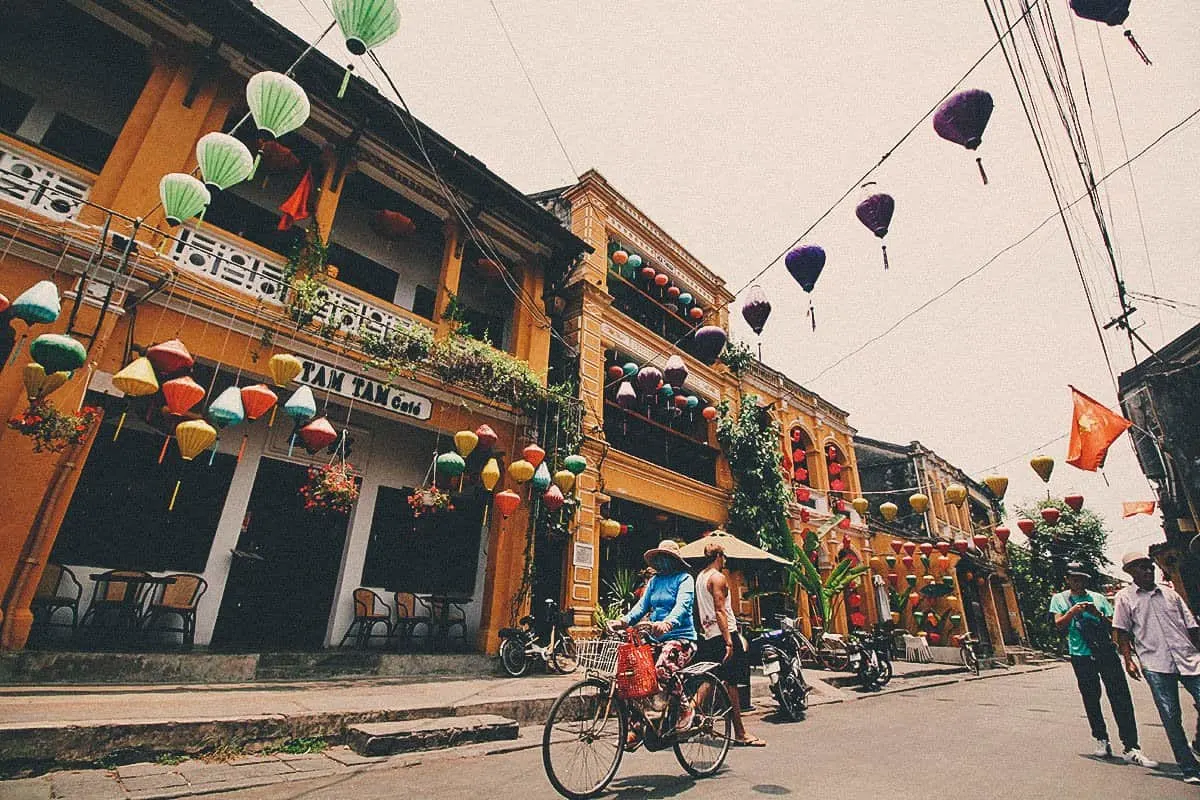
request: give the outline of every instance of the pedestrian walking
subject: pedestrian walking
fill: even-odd
[[[1113,755],[1100,702],[1102,682],[1117,723],[1119,735],[1124,748],[1123,757],[1127,762],[1150,768],[1156,767],[1157,763],[1143,754],[1140,748],[1134,711],[1128,685],[1111,633],[1112,607],[1102,594],[1086,589],[1091,576],[1078,561],[1066,564],[1067,590],[1054,595],[1051,600],[1049,610],[1056,628],[1067,633],[1069,653],[1079,689],[1096,747],[1093,756],[1104,758]]]
[[[1200,784],[1200,763],[1196,758],[1200,741],[1200,720],[1190,745],[1183,728],[1179,691],[1180,683],[1191,695],[1200,712],[1200,626],[1178,593],[1169,587],[1155,584],[1155,563],[1145,554],[1131,551],[1122,558],[1122,567],[1135,581],[1116,594],[1113,625],[1117,632],[1117,641],[1128,675],[1136,680],[1144,675],[1156,704],[1177,764],[1182,770],[1186,784]],[[1136,662],[1131,651],[1136,651]]]
[[[727,579],[723,571],[726,563],[724,548],[718,543],[710,543],[704,549],[705,565],[696,577],[696,606],[698,613],[701,642],[698,649],[698,660],[721,663],[714,672],[723,682],[732,700],[732,720],[735,736],[734,745],[748,747],[765,747],[767,742],[747,733],[741,715],[737,684],[749,685],[750,671],[750,660],[738,631]]]

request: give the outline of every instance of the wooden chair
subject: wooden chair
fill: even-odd
[[[175,579],[174,583],[156,586],[143,620],[143,631],[148,633],[152,631],[177,632],[181,633],[181,645],[186,649],[190,649],[194,643],[196,613],[199,601],[206,591],[208,583],[201,577],[193,574],[181,573],[167,576]],[[177,628],[155,624],[171,616],[180,617],[181,626]]]
[[[355,646],[361,649],[367,649],[370,639],[379,636],[373,633],[375,626],[381,624],[385,626],[384,640],[392,636],[391,610],[379,595],[369,589],[360,587],[353,592],[355,615],[354,619],[341,640],[339,647],[344,646],[347,640],[353,635],[355,640]]]
[[[92,600],[81,621],[82,627],[137,630],[140,625],[148,584],[115,580],[109,579],[122,577],[149,578],[149,572],[130,570],[112,570],[95,579]]]
[[[428,607],[421,599],[412,593],[396,591],[394,595],[397,617],[394,629],[398,639],[398,644],[402,646],[412,641],[416,628],[422,624],[425,628],[424,640],[430,642],[432,635],[432,620],[429,614]]]
[[[51,563],[47,564],[30,605],[34,618],[34,624],[43,627],[69,627],[73,633],[78,627],[78,609],[82,594],[82,586],[70,569],[61,565]],[[56,613],[63,609],[71,610],[71,623],[55,623],[53,619]]]

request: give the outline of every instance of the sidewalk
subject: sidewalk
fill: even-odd
[[[336,744],[347,722],[382,721],[488,713],[516,719],[523,727],[519,742],[474,745],[444,752],[462,754],[501,752],[538,745],[540,727],[556,695],[580,676],[537,676],[518,679],[504,678],[412,683],[384,679],[275,685],[247,684],[212,686],[0,687],[0,761],[23,763],[34,770],[48,767],[46,755],[55,754],[59,764],[93,762],[107,755],[116,762],[139,761],[112,768],[60,771],[34,778],[0,782],[0,799],[45,800],[52,797],[126,800],[179,797],[358,770],[441,756],[429,753],[373,758],[360,756],[340,745],[318,753],[253,755],[217,762],[182,758],[183,754],[283,742],[303,738],[323,738]],[[867,692],[834,686],[829,672],[805,672],[814,689],[812,707],[977,679],[960,668],[897,662],[896,678],[883,691]],[[773,712],[773,704],[764,678],[754,675],[751,696],[764,714]],[[1044,666],[989,670],[979,680],[1053,668]]]

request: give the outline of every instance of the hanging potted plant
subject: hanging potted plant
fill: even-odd
[[[308,471],[308,481],[299,489],[306,511],[348,514],[359,495],[358,477],[352,465],[343,461],[320,467],[311,467]]]
[[[419,489],[409,496],[408,502],[413,511],[414,518],[454,509],[450,493],[441,490],[435,484],[427,487]]]
[[[46,401],[42,400],[33,403],[20,415],[9,420],[7,425],[14,430],[33,439],[33,448],[35,453],[50,452],[60,452],[83,441],[89,429],[101,416],[100,408],[89,406],[82,407],[78,413],[62,412]]]

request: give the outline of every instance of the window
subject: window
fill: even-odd
[[[419,285],[414,288],[414,295],[412,311],[416,314],[432,321],[435,312],[436,300],[436,293],[431,289],[425,286]]]
[[[395,298],[399,276],[393,271],[334,242],[328,248],[329,262],[338,268],[337,280],[391,303]]]
[[[33,97],[12,87],[0,83],[0,129],[9,134],[15,135],[31,109],[35,101]]]
[[[116,138],[90,125],[65,114],[56,114],[41,140],[41,144],[48,150],[74,163],[81,165],[94,172],[100,172],[116,143]]]

